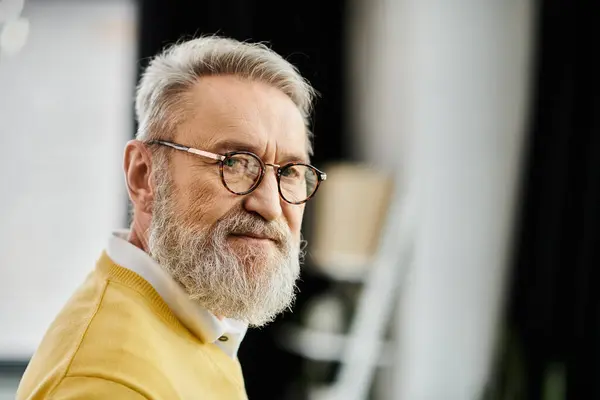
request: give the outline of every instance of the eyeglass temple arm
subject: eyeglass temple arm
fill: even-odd
[[[312,167],[318,174],[320,182],[321,181],[325,181],[327,178],[327,174],[314,167]]]
[[[177,150],[183,151],[204,157],[205,157],[219,161],[221,161],[226,158],[224,156],[189,147],[177,144],[171,142],[156,140],[150,143],[155,143],[170,147]]]
[[[185,146],[170,142],[158,140],[154,140],[149,143],[155,143],[159,144],[173,148],[177,150],[183,151],[216,160],[221,161],[225,159],[225,156],[220,155],[205,151]],[[327,174],[321,171],[317,170],[321,181],[325,181],[327,178]],[[280,165],[271,164],[267,164],[277,167]]]

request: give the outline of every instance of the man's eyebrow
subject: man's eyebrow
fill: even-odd
[[[210,146],[208,150],[213,152],[220,153],[224,153],[234,151],[249,151],[255,153],[257,153],[259,149],[254,145],[248,143],[248,142],[232,139],[225,139],[209,145]]]
[[[261,149],[254,145],[247,142],[233,139],[224,139],[213,144],[206,150],[214,153],[221,154],[234,151],[248,151],[256,154],[260,156]],[[278,158],[277,162],[281,164],[289,162],[301,162],[308,163],[309,161],[307,154],[282,153]]]

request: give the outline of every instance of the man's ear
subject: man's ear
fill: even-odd
[[[145,144],[138,140],[131,140],[126,145],[124,153],[124,169],[127,188],[129,197],[133,204],[135,212],[150,214],[152,210],[152,206],[154,199],[154,190],[151,179],[152,165],[152,160],[149,152]]]

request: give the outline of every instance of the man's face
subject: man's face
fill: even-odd
[[[256,327],[265,324],[290,305],[294,297],[295,282],[299,274],[300,231],[304,206],[288,204],[279,197],[274,169],[268,167],[263,181],[252,193],[242,196],[231,193],[222,185],[218,164],[211,160],[161,147],[160,151],[170,151],[168,165],[156,166],[156,191],[149,237],[149,252],[188,292],[200,304],[217,315],[245,320]],[[179,126],[173,142],[219,154],[238,150],[251,151],[267,163],[283,164],[293,161],[307,162],[307,138],[303,119],[295,104],[281,91],[262,83],[252,82],[231,76],[215,76],[201,79],[190,94],[187,106],[187,119]]]

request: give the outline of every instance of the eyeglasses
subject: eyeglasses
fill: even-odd
[[[265,176],[266,166],[274,167],[280,196],[286,202],[297,205],[305,203],[314,196],[321,182],[326,180],[326,174],[313,166],[304,163],[294,162],[282,165],[265,163],[254,153],[245,151],[236,151],[227,153],[223,155],[213,153],[162,140],[153,140],[146,143],[150,145],[157,144],[203,157],[212,159],[218,162],[222,182],[226,189],[235,195],[245,195],[250,193],[258,187]]]

